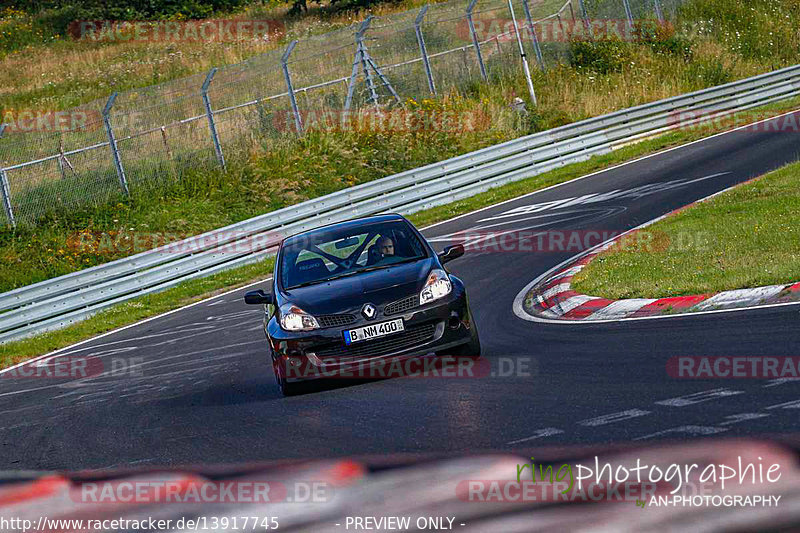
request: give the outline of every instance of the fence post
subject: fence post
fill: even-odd
[[[10,193],[6,170],[4,169],[0,169],[0,196],[2,196],[2,200],[4,211],[12,227],[16,229],[16,222],[11,202]]]
[[[523,8],[531,35],[534,51],[541,70],[545,72],[545,66],[542,53],[533,23],[528,1],[529,0],[522,0]]]
[[[218,68],[214,67],[209,72],[201,88],[201,92],[205,107],[211,135],[214,146],[217,159],[223,170],[225,170],[226,166],[224,157],[219,140],[214,120],[213,113],[208,95],[208,89]]]
[[[585,5],[583,0],[578,0],[582,18],[587,32],[587,37],[591,38],[592,36],[591,25]]]
[[[66,178],[64,166],[64,159],[65,159],[63,143],[63,136],[60,135],[59,144],[59,150],[58,165],[62,180]]]
[[[513,7],[512,0],[508,0],[508,7],[512,18],[512,22],[518,45],[520,55],[522,59],[524,71],[526,78],[528,88],[532,103],[535,107],[537,104],[537,100],[532,82],[531,75],[527,59],[517,25],[517,21]]]
[[[421,9],[417,16],[414,24],[415,26],[415,32],[427,78],[429,88],[431,95],[436,95],[436,91],[425,43],[421,28],[421,24],[428,9],[428,5],[424,5]]]
[[[117,96],[115,91],[109,98],[102,112],[103,119],[109,142],[109,145],[116,172],[122,188],[126,196],[130,196],[129,188],[120,156],[110,119],[110,112]]]
[[[7,177],[4,169],[0,168],[0,197],[2,197],[2,201],[3,207],[10,224],[16,229],[16,226],[11,207],[10,198],[7,192],[8,190]],[[2,137],[7,125],[4,123],[0,123],[0,140]]]
[[[288,66],[288,58],[299,41],[293,40],[289,45],[281,58],[282,67],[292,108],[297,134],[302,135],[303,133],[303,127],[301,117],[299,112]]]
[[[632,30],[634,25],[632,12],[630,6],[629,1],[627,0],[622,0],[629,28],[630,29]]]
[[[349,111],[353,97],[359,68],[364,67],[363,36],[367,29],[373,16],[369,15],[361,24],[355,35],[356,45],[356,51],[353,64],[352,71],[348,87],[348,92],[345,103],[345,116]],[[365,77],[367,77],[369,83],[372,81],[365,69]],[[377,101],[377,95],[373,95],[373,101]],[[374,92],[374,87],[370,85],[370,89]]]
[[[482,76],[485,81],[488,81],[488,78],[483,60],[472,16],[472,12],[478,0],[471,0],[466,10],[466,14],[471,35],[474,47],[476,51],[477,58]]]
[[[661,5],[660,0],[653,0],[655,13],[657,18],[660,23],[662,23],[665,21],[662,8]]]

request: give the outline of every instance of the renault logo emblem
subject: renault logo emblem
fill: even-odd
[[[363,316],[367,319],[370,320],[374,318],[376,314],[376,310],[375,306],[369,303],[366,303],[362,308],[362,312]]]

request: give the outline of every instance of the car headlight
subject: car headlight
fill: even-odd
[[[446,272],[440,269],[436,269],[431,271],[424,287],[420,294],[420,306],[445,296],[452,291],[452,285]]]
[[[280,323],[283,329],[290,331],[304,331],[316,329],[320,327],[316,319],[311,315],[290,303],[280,307]]]

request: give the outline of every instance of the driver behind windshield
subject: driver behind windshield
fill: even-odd
[[[382,236],[377,242],[379,251],[382,257],[384,258],[388,256],[394,256],[395,254],[394,242],[390,237],[386,236]]]
[[[426,257],[425,249],[404,221],[392,221],[378,224],[371,224],[362,228],[352,228],[315,231],[289,239],[284,244],[281,251],[281,274],[284,287],[291,288],[354,274],[364,269],[388,266],[402,262],[414,261]]]

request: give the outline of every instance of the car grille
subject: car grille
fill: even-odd
[[[324,315],[316,317],[319,323],[321,328],[325,328],[341,326],[352,324],[356,320],[354,315],[350,314],[337,314],[335,315]]]
[[[423,325],[411,327],[401,333],[386,337],[354,344],[349,346],[341,345],[330,348],[315,351],[316,356],[321,359],[332,358],[342,362],[359,359],[383,356],[419,345],[432,340],[436,330],[436,323],[431,323]]]
[[[384,315],[391,315],[403,313],[418,306],[419,304],[419,295],[412,295],[412,296],[387,304],[384,309]]]

